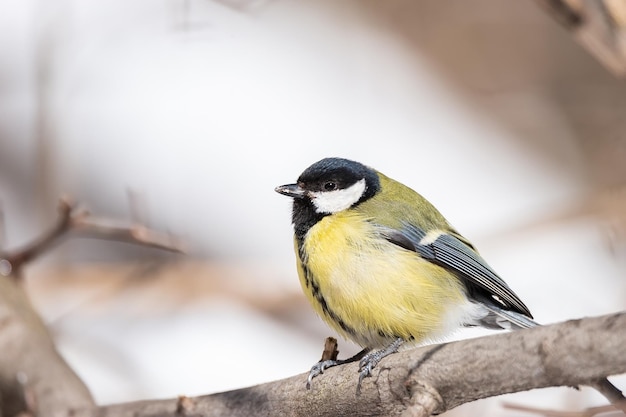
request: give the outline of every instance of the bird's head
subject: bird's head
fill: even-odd
[[[340,158],[325,158],[308,167],[298,178],[297,183],[284,185],[275,188],[275,192],[294,198],[294,211],[298,205],[310,206],[319,215],[327,215],[336,213],[353,207],[375,195],[380,190],[380,182],[376,171],[358,162]]]

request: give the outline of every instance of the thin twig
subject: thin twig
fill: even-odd
[[[333,337],[327,337],[325,340],[324,349],[322,354],[321,361],[332,360],[337,360],[338,354],[339,353],[337,339]]]
[[[128,226],[118,224],[110,220],[92,217],[87,210],[81,209],[67,198],[60,198],[58,207],[59,217],[54,227],[33,242],[21,249],[5,255],[3,261],[9,264],[11,272],[15,277],[19,277],[22,266],[31,261],[60,242],[61,239],[68,237],[70,233],[75,233],[82,237],[111,240],[138,244],[144,246],[176,252],[183,252],[184,248],[181,241],[170,235],[157,232],[141,224],[136,224]]]
[[[72,231],[83,237],[94,238],[140,244],[144,246],[176,252],[184,252],[184,246],[182,242],[171,235],[157,232],[140,224],[129,226],[116,225],[110,221],[105,219],[91,218],[83,217],[85,218],[77,218],[72,224]]]
[[[19,277],[22,266],[38,256],[44,251],[48,249],[53,243],[69,229],[71,221],[71,215],[75,207],[68,198],[63,197],[59,201],[58,211],[59,215],[57,222],[53,228],[25,247],[11,254],[5,256],[5,260],[10,264],[13,276]]]

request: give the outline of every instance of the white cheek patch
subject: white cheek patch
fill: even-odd
[[[365,179],[362,179],[346,189],[342,189],[331,191],[327,191],[313,192],[309,195],[318,213],[335,213],[349,208],[360,199],[365,191],[366,187]]]

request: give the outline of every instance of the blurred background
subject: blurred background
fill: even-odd
[[[141,399],[203,394],[247,386],[306,372],[320,357],[325,336],[334,335],[314,314],[299,289],[292,246],[289,200],[273,192],[275,186],[294,181],[305,167],[326,156],[342,156],[368,164],[424,194],[467,237],[527,304],[539,322],[548,323],[623,310],[626,306],[625,260],[626,214],[626,87],[623,80],[626,44],[624,1],[375,0],[133,0],[0,0],[0,235],[3,248],[16,248],[37,238],[55,222],[58,197],[67,194],[97,215],[124,222],[138,221],[185,240],[188,253],[182,255],[121,243],[81,239],[68,240],[27,269],[26,285],[64,355],[102,404]],[[519,394],[466,404],[448,415],[525,415],[502,407],[502,401],[571,411],[605,402],[596,393],[560,388]],[[340,355],[351,355],[360,349],[340,338]],[[473,329],[458,332],[453,338],[474,337],[490,332]],[[614,380],[624,389],[626,378]]]

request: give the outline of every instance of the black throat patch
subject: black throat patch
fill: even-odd
[[[296,238],[298,241],[298,245],[300,246],[310,228],[312,227],[323,218],[329,214],[325,213],[318,213],[312,201],[307,198],[297,198],[293,200],[292,217],[292,221]]]

